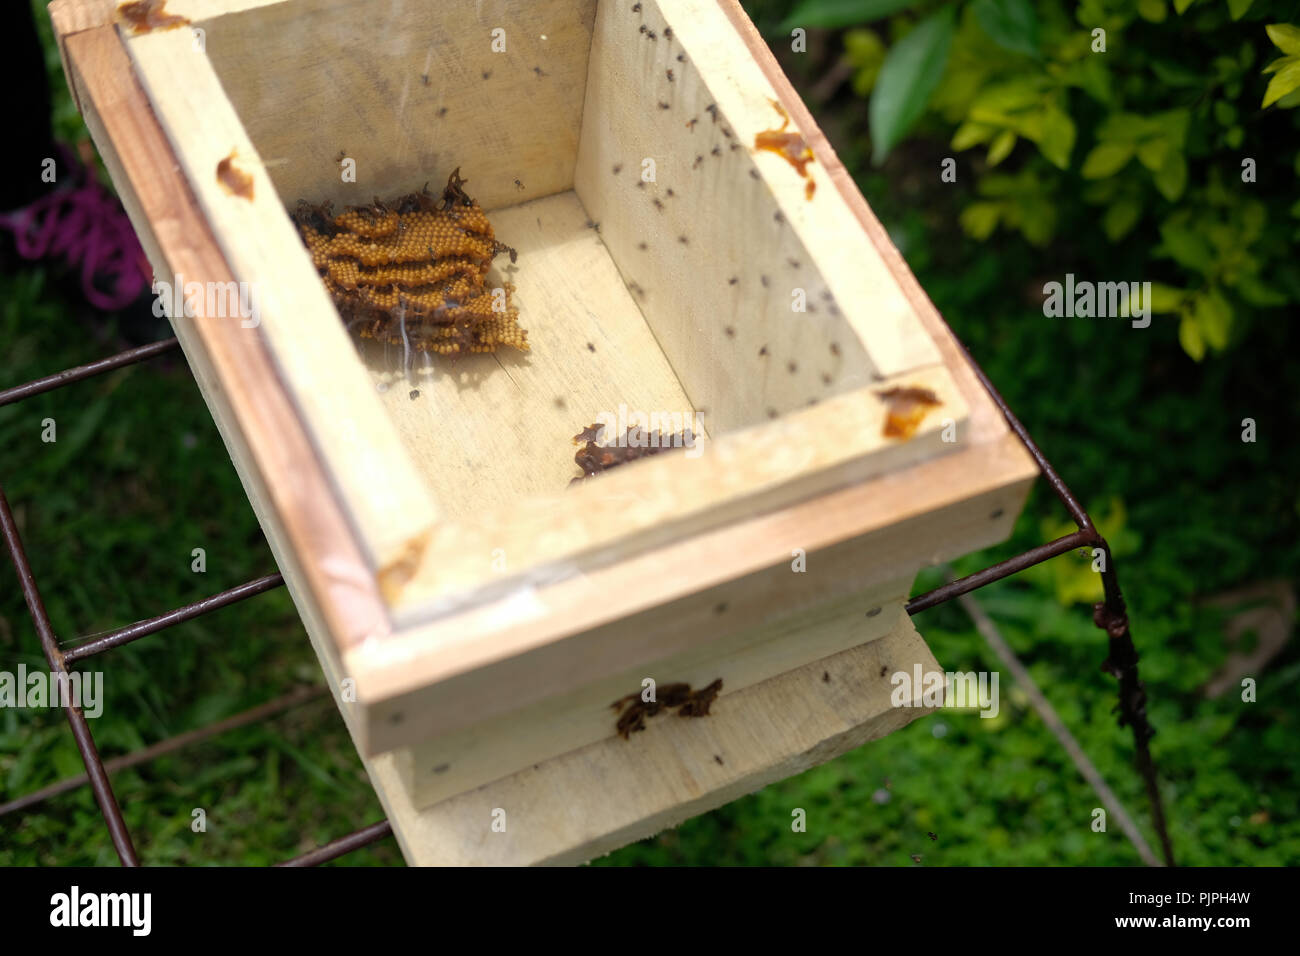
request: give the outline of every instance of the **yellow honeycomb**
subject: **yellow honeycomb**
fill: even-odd
[[[361,336],[443,355],[490,352],[504,346],[527,351],[526,331],[518,325],[518,310],[511,303],[512,285],[495,290],[486,288],[486,277],[494,256],[507,251],[514,262],[516,252],[496,240],[491,224],[480,206],[466,195],[458,169],[452,173],[440,200],[426,191],[363,207],[351,207],[335,216],[329,202],[317,207],[301,201],[293,217],[313,262],[345,322],[359,328]]]

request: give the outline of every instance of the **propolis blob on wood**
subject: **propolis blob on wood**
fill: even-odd
[[[117,14],[122,23],[130,27],[132,34],[142,34],[158,29],[172,29],[187,25],[191,22],[183,16],[170,14],[164,9],[166,0],[131,0],[118,7]]]
[[[772,105],[783,119],[779,129],[759,131],[755,136],[754,149],[774,152],[791,164],[799,175],[807,180],[805,187],[805,198],[812,200],[817,185],[807,171],[807,166],[815,160],[815,155],[802,136],[798,131],[787,131],[791,118],[778,101],[771,100]]]

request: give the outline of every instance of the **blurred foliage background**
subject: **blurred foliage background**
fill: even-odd
[[[1300,406],[1296,403],[1297,171],[1295,33],[1300,3],[1275,0],[1111,0],[938,3],[933,0],[746,0],[745,5],[927,291],[1107,534],[1116,550],[1157,734],[1153,744],[1176,853],[1183,864],[1260,865],[1300,862],[1300,653],[1292,637],[1270,661],[1238,674],[1231,657],[1257,650],[1258,632],[1228,639],[1245,600],[1218,596],[1254,587],[1292,596],[1300,564]],[[58,633],[76,636],[121,625],[271,571],[274,564],[188,369],[173,356],[0,409],[0,480],[15,510]],[[604,859],[601,864],[1133,865],[1140,861],[1112,818],[1106,834],[1089,828],[1098,799],[1005,672],[1000,715],[991,721],[957,710],[927,717],[885,739]],[[383,816],[333,704],[320,701],[113,777],[145,862],[262,864],[291,855]],[[286,593],[276,591],[116,651],[105,661],[108,705],[92,731],[108,757],[245,709],[321,675]],[[1071,554],[976,595],[1154,847],[1156,842],[1127,732],[1114,724],[1115,682],[1100,672],[1106,642],[1089,617],[1100,587],[1086,560]],[[79,303],[74,275],[21,262],[0,246],[0,333],[5,384],[17,383],[166,333],[138,315],[101,316]],[[115,858],[89,790],[82,789],[0,822],[0,864],[111,863]],[[0,710],[0,802],[82,770],[61,713]],[[1088,280],[1158,282],[1158,315],[1146,330],[1114,318],[1045,318],[1042,286],[1069,273]],[[941,664],[951,670],[999,670],[998,662],[959,607],[941,606],[917,619]],[[39,648],[10,569],[0,567],[0,669],[42,666]],[[1009,543],[958,563],[964,574],[1073,528],[1057,503],[1040,486]],[[85,138],[50,47],[57,128],[70,141]],[[342,866],[401,862],[389,841],[342,858]],[[36,437],[45,416],[58,419],[60,442],[44,446]],[[1239,676],[1258,680],[1257,702],[1240,700]],[[208,572],[190,572],[190,549],[207,548]],[[190,832],[191,808],[207,809],[208,832]],[[791,809],[807,810],[807,833],[790,832]],[[1231,689],[1212,698],[1206,685],[1226,675]],[[1256,422],[1257,441],[1241,441],[1245,418]],[[1096,27],[1105,31],[1105,52],[1093,52]],[[1296,614],[1281,601],[1286,634]],[[941,580],[927,571],[917,592]]]
[[[872,156],[878,163],[910,133],[944,139],[976,189],[958,218],[964,233],[983,241],[999,231],[1016,232],[1035,247],[1046,248],[1062,234],[1089,248],[1113,246],[1123,262],[1143,264],[1142,278],[1155,283],[1152,310],[1175,319],[1181,346],[1195,360],[1249,333],[1252,322],[1281,318],[1280,309],[1300,303],[1300,270],[1295,269],[1295,242],[1300,236],[1300,201],[1294,188],[1300,165],[1300,29],[1291,22],[1300,7],[1292,0],[1090,0],[1075,3],[1046,0],[802,0],[769,37],[806,27],[843,28],[839,64],[855,97],[867,98]]]

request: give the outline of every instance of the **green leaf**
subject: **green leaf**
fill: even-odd
[[[987,239],[996,228],[1001,212],[1001,204],[992,202],[977,202],[963,210],[960,216],[960,223],[964,230],[975,239],[982,240]]]
[[[948,6],[925,19],[891,49],[881,69],[869,105],[869,123],[873,149],[873,161],[878,165],[921,116],[927,102],[942,78],[946,64],[954,30],[954,9]]]
[[[1249,9],[1254,0],[1227,0],[1230,14],[1232,20],[1239,20]]]
[[[1293,55],[1279,58],[1271,62],[1261,69],[1262,74],[1267,75],[1278,71],[1288,66],[1300,58]]]
[[[1243,245],[1252,243],[1259,238],[1268,222],[1268,215],[1267,208],[1264,203],[1258,200],[1252,200],[1237,205],[1245,241]]]
[[[1006,121],[1015,114],[1041,107],[1047,88],[1045,77],[1035,74],[1020,74],[1005,81],[989,85],[980,90],[971,103],[970,110],[972,119],[983,122],[985,118],[996,123]]]
[[[1283,53],[1295,55],[1300,53],[1300,27],[1289,24],[1268,24],[1265,28],[1270,39]]]
[[[1129,233],[1136,224],[1141,214],[1141,206],[1136,200],[1126,199],[1109,205],[1103,217],[1102,224],[1108,239],[1113,242],[1117,241]]]
[[[1069,65],[1065,72],[1065,81],[1083,90],[1096,101],[1108,106],[1113,102],[1112,75],[1104,57],[1096,56],[1088,56]]]
[[[1180,198],[1186,188],[1188,176],[1188,168],[1185,156],[1180,152],[1170,152],[1163,166],[1154,174],[1153,179],[1157,188],[1165,198],[1172,202]]]
[[[968,121],[962,124],[956,131],[950,144],[953,149],[961,151],[983,143],[989,142],[997,132],[997,128],[988,124]]]
[[[885,45],[879,36],[872,30],[863,28],[846,31],[844,38],[845,58],[854,69],[852,84],[855,93],[865,99],[873,87],[887,52]]]
[[[1151,125],[1145,118],[1133,113],[1112,113],[1104,120],[1098,129],[1098,140],[1103,141],[1126,142],[1135,142],[1146,137],[1151,134]]]
[[[1184,315],[1179,326],[1179,341],[1185,353],[1198,362],[1203,359],[1205,352],[1205,343],[1195,319],[1189,315]]]
[[[1053,105],[1045,112],[1043,119],[1043,127],[1041,136],[1037,141],[1040,151],[1048,160],[1062,170],[1067,169],[1076,136],[1075,124],[1069,115]]]
[[[1283,305],[1288,302],[1287,297],[1266,284],[1256,276],[1248,275],[1239,279],[1235,289],[1242,299],[1251,305],[1259,307],[1269,307]]]
[[[846,31],[843,39],[845,50],[845,55],[854,66],[861,66],[865,64],[874,64],[884,58],[885,46],[879,35],[875,31],[865,28]]]
[[[796,28],[814,28],[835,29],[879,20],[915,5],[919,0],[806,0],[781,24],[781,30],[786,33]]]
[[[1141,142],[1137,150],[1138,157],[1143,166],[1153,173],[1159,171],[1167,161],[1171,145],[1168,139],[1164,137],[1157,137]]]
[[[1178,312],[1187,294],[1186,290],[1179,289],[1160,283],[1152,282],[1151,287],[1150,309],[1153,313],[1162,314]]]
[[[1167,16],[1167,8],[1164,0],[1138,0],[1137,9],[1140,16],[1148,22],[1157,23],[1163,22]]]
[[[1099,179],[1109,177],[1124,167],[1134,155],[1134,145],[1130,142],[1103,142],[1094,147],[1090,152],[1084,162],[1081,173],[1085,179]]]
[[[1035,245],[1041,246],[1050,241],[1055,231],[1056,221],[1056,209],[1052,201],[1043,198],[1023,197],[1018,205],[1018,225],[1022,233],[1028,241]]]
[[[1151,67],[1157,78],[1165,85],[1182,87],[1201,86],[1204,82],[1203,74],[1184,65],[1171,60],[1151,60]]]
[[[1296,90],[1300,88],[1300,55],[1283,58],[1269,65],[1270,69],[1276,69],[1276,72],[1269,84],[1262,103],[1262,107],[1266,108]]]
[[[1008,50],[1035,57],[1039,56],[1039,26],[1035,11],[1029,0],[973,0],[972,11],[977,21],[987,35],[997,44]]]
[[[1216,288],[1196,298],[1194,308],[1197,325],[1206,343],[1218,352],[1227,347],[1232,318],[1232,309],[1224,297]]]
[[[1018,138],[1013,130],[1003,130],[994,140],[990,146],[987,155],[987,161],[990,166],[995,166],[1002,162],[1012,151]]]
[[[1177,13],[1181,16],[1192,4],[1195,0],[1173,0],[1173,4]]]
[[[1005,198],[1013,198],[1031,189],[1037,188],[1038,184],[1033,181],[1033,172],[1027,170],[1016,176],[993,174],[986,176],[979,183],[978,188],[979,194],[986,197]]]
[[[1191,116],[1190,109],[1180,108],[1155,114],[1149,118],[1149,125],[1169,138],[1173,146],[1181,150],[1185,145]]]
[[[1214,261],[1213,252],[1203,236],[1188,225],[1182,223],[1166,222],[1161,227],[1161,232],[1163,251],[1181,266],[1202,273],[1207,273],[1212,269]]]

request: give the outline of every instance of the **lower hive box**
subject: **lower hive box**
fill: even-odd
[[[888,700],[890,674],[936,666],[902,609],[919,568],[999,541],[1009,534],[1036,470],[744,14],[732,0],[541,0],[532,4],[399,3],[377,0],[172,0],[131,4],[59,0],[50,5],[71,87],[161,282],[179,290],[168,311],[408,858],[414,862],[564,862],[588,858],[894,729],[921,712]],[[634,800],[624,792],[648,772],[680,781]],[[493,843],[492,810],[513,808],[516,838]],[[577,786],[590,789],[591,808],[558,797]]]

